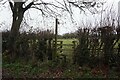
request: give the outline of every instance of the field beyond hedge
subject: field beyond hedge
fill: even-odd
[[[12,63],[8,63],[3,61],[3,78],[13,78],[11,77],[18,78],[72,78],[70,79],[75,78],[116,78],[120,77],[120,72],[115,71],[117,70],[116,68],[110,69],[109,70],[109,74],[108,71],[108,67],[106,66],[97,66],[93,68],[91,68],[87,65],[80,67],[82,66],[74,65],[68,61],[68,62],[64,64],[64,63],[59,64],[55,62],[49,61],[43,61],[45,62],[38,61],[36,65],[33,65],[32,62],[28,61],[30,62],[23,61],[25,60],[18,60],[20,59],[16,60],[16,62]],[[72,41],[77,39],[59,39],[59,41],[63,40],[63,44],[72,44]],[[70,54],[70,51],[66,51],[67,55],[71,55],[73,53],[71,52]],[[66,48],[73,49],[68,47],[63,47],[64,48]]]

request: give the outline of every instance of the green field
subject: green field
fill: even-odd
[[[69,58],[71,60],[72,60],[73,52],[74,48],[73,50],[73,45],[72,41],[77,41],[77,39],[59,39],[56,41],[63,41],[62,52],[63,53],[60,53],[60,50],[58,50],[58,54],[62,54],[66,55],[68,59]],[[59,47],[59,46],[58,45],[58,47]]]
[[[58,41],[63,41],[63,44],[67,44],[68,45],[63,45],[62,50],[63,48],[63,53],[61,53],[67,55],[68,58],[72,59],[73,54],[73,50],[72,46],[73,48],[72,44],[73,45],[72,41],[77,41],[76,47],[78,43],[78,40],[73,38],[74,39],[58,39]],[[116,46],[115,44],[114,48],[118,48],[118,43],[120,43],[120,39],[117,44],[116,42]],[[58,53],[59,55],[59,51],[58,49]]]
[[[63,44],[72,44],[72,41],[77,41],[77,39],[73,39],[75,38],[71,39],[58,39],[58,41],[63,41]]]

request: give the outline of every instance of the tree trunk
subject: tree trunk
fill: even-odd
[[[15,51],[15,42],[19,33],[20,24],[21,24],[23,18],[24,12],[22,11],[18,13],[17,11],[17,14],[15,10],[13,13],[13,21],[10,34],[9,39],[9,43],[8,43],[10,55],[11,55],[11,60],[12,58],[14,61],[15,54],[16,56]]]
[[[23,19],[24,13],[24,12],[30,8],[33,4],[33,2],[32,2],[29,4],[24,8],[23,7],[23,6],[25,2],[14,2],[13,0],[14,4],[11,2],[9,2],[11,10],[13,14],[13,21],[10,34],[9,37],[8,47],[8,51],[12,59],[13,59],[14,61],[13,56],[16,57],[14,56],[15,54],[15,43],[18,36],[21,23]]]

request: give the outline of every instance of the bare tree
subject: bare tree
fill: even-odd
[[[21,2],[18,0],[9,0],[9,2],[9,3],[12,13],[13,18],[12,25],[9,37],[9,45],[8,43],[10,53],[12,54],[11,55],[15,54],[11,52],[15,52],[14,51],[14,47],[17,36],[18,36],[21,23],[23,21],[24,15],[24,14],[28,9],[33,8],[40,10],[43,15],[49,14],[51,16],[55,17],[59,15],[60,15],[60,14],[57,9],[59,9],[63,11],[67,11],[72,16],[73,11],[72,10],[72,6],[78,7],[80,10],[85,11],[84,8],[87,8],[88,10],[92,7],[93,9],[98,3],[94,1],[89,2],[81,1],[77,0],[79,1],[74,1],[74,2],[67,0],[63,0],[63,2],[60,2],[55,0],[56,3],[57,1],[57,4],[46,2],[45,2],[41,0],[38,0],[34,1],[36,0],[30,1],[29,0],[21,1]],[[8,2],[7,0],[5,3],[4,1],[4,5],[7,1]],[[3,2],[3,1],[4,0],[0,1]],[[18,1],[19,1],[20,2],[16,2]]]

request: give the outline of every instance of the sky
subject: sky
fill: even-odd
[[[74,24],[70,16],[67,12],[61,12],[62,16],[57,18],[59,19],[58,20],[60,24],[58,26],[58,34],[63,35],[61,34],[73,32],[77,30],[79,26],[80,27],[84,27],[88,25],[95,26],[96,22],[100,22],[101,17],[101,13],[96,14],[92,14],[88,11],[86,10],[85,14],[84,12],[80,13],[80,10],[77,8],[73,8],[74,15],[73,13]],[[24,30],[28,31],[33,25],[34,30],[36,28],[39,28],[41,30],[51,29],[53,32],[55,28],[55,18],[51,17],[43,17],[41,14],[41,12],[35,9],[30,9],[24,13],[25,16],[24,20],[25,19],[28,26],[25,27],[20,29],[20,30]],[[12,23],[12,13],[9,6],[9,3],[5,3],[5,5],[1,5],[1,2],[0,4],[0,31],[2,31],[8,29],[8,31],[11,27]],[[118,3],[120,0],[106,0],[106,2],[104,6],[103,7],[103,11],[104,9],[109,10],[113,4],[113,10],[118,11]],[[49,2],[54,2],[54,0],[43,0]],[[101,11],[102,8],[101,7],[99,11]],[[105,14],[106,14],[106,12],[102,13]],[[57,1],[61,1],[63,0],[59,0]]]

